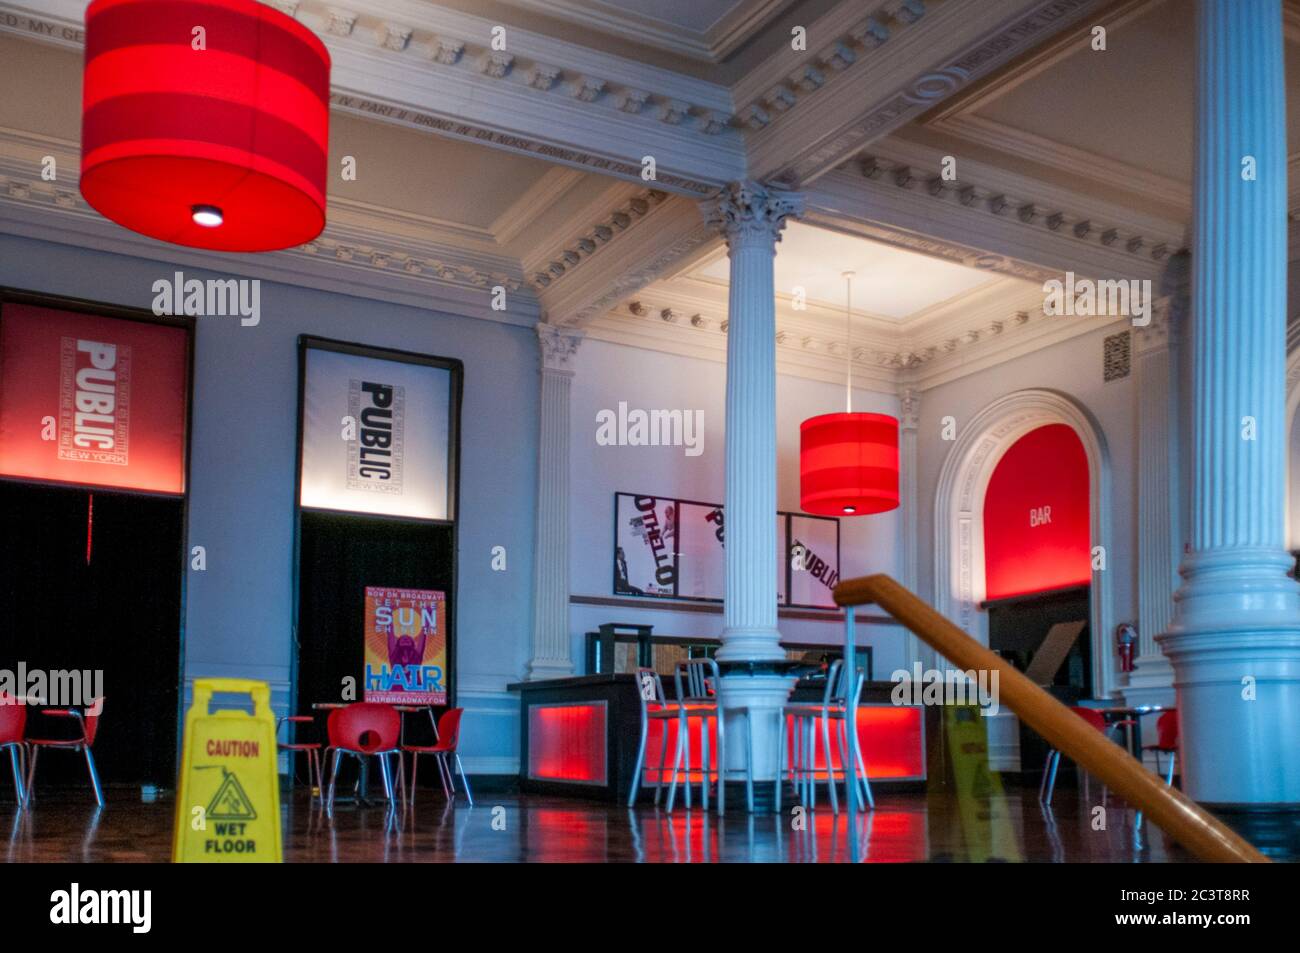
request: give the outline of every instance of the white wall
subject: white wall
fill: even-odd
[[[614,493],[620,491],[724,503],[725,369],[721,362],[646,350],[589,339],[578,350],[572,387],[571,588],[575,595],[611,597],[614,526]],[[778,444],[778,508],[799,512],[799,424],[810,416],[843,410],[844,387],[782,375],[777,382]],[[604,447],[596,444],[597,414],[603,409],[616,410],[621,400],[630,408],[704,411],[703,454],[688,458],[680,447]],[[583,634],[606,622],[653,624],[657,635],[717,637],[724,627],[721,614],[572,605],[570,618],[573,657],[580,671],[584,655]],[[898,573],[900,521],[897,512],[841,520],[841,579],[872,572]],[[902,661],[902,632],[896,627],[863,626],[858,637],[873,647],[874,676],[885,679]],[[780,631],[787,641],[831,643],[843,641],[842,621],[780,620]],[[898,399],[893,395],[856,390],[854,409],[898,414]]]
[[[532,329],[263,281],[260,325],[242,328],[237,318],[197,318],[188,544],[207,548],[207,570],[187,573],[185,617],[185,668],[188,678],[211,675],[265,679],[273,685],[273,701],[281,710],[287,703],[293,615],[293,528],[297,414],[297,336],[302,333],[458,358],[464,362],[456,665],[460,703],[468,709],[461,741],[468,771],[511,772],[518,758],[517,699],[505,692],[505,684],[522,676],[529,655],[537,443],[537,344]],[[153,281],[173,273],[169,264],[0,235],[0,285],[148,309]],[[508,572],[492,572],[489,552],[495,544],[508,547]],[[212,274],[186,267],[185,275],[204,278]]]

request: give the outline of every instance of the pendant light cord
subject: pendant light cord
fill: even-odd
[[[851,316],[852,282],[855,272],[847,271],[843,273],[846,283],[846,413],[852,413],[852,357],[851,334]]]

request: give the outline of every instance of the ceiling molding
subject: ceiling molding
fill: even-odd
[[[738,94],[739,118],[751,126],[747,135],[751,177],[799,185],[810,183],[877,139],[907,123],[968,84],[988,74],[1102,6],[1103,0],[890,0],[865,17],[859,9],[859,21],[830,45],[799,64],[790,64],[788,54],[777,54],[768,61],[783,68],[813,66],[823,82],[779,84],[776,94],[758,102]]]
[[[651,283],[688,266],[722,241],[717,231],[705,223],[698,203],[674,195],[656,202],[646,199],[647,211],[586,257],[580,254],[576,269],[566,265],[562,278],[541,287],[539,294],[546,321],[557,325],[582,327]]]
[[[507,51],[491,50],[493,21],[418,0],[352,0],[328,5],[322,0],[281,0],[273,5],[317,31],[333,59],[331,106],[338,110],[640,182],[646,153],[654,154],[658,188],[704,196],[726,182],[744,177],[744,139],[732,123],[732,98],[726,87],[515,28],[507,28]],[[1,0],[0,31],[73,48],[83,45],[85,0]]]
[[[278,281],[523,326],[535,323],[541,311],[533,291],[525,284],[518,263],[509,257],[472,250],[464,240],[438,240],[444,222],[331,198],[329,222],[324,232],[310,243],[283,251],[254,255],[211,252],[150,240],[108,221],[85,202],[77,185],[78,153],[76,144],[0,128],[0,232],[175,264]],[[41,178],[41,158],[46,155],[54,156],[59,177],[50,183]],[[492,288],[506,287],[509,308],[501,313],[491,310]]]
[[[556,204],[557,198],[582,181],[584,174],[575,168],[557,166],[550,169],[531,187],[494,220],[488,228],[496,243],[502,246],[508,245],[526,229],[541,213]]]
[[[573,275],[578,267],[587,263],[616,240],[618,236],[643,222],[652,210],[668,198],[667,193],[652,189],[643,189],[630,196],[624,196],[611,208],[607,209],[593,222],[587,221],[576,236],[573,228],[566,228],[559,233],[570,236],[543,254],[535,263],[531,258],[524,263],[530,282],[539,292]]]
[[[762,28],[771,18],[791,4],[792,0],[753,0],[738,4],[705,31],[688,31],[657,17],[637,14],[626,10],[607,9],[604,4],[574,0],[507,0],[511,5],[559,19],[642,45],[708,63],[719,63]]]

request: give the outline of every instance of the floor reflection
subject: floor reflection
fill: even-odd
[[[1132,809],[1094,789],[1096,804],[1084,801],[1082,792],[1060,790],[1051,809],[1040,804],[1034,792],[1013,789],[973,804],[924,793],[878,793],[876,810],[858,815],[856,830],[850,833],[847,814],[790,807],[780,817],[734,813],[723,819],[698,809],[668,812],[650,805],[633,809],[569,799],[484,794],[473,809],[463,801],[448,805],[437,792],[421,791],[416,803],[390,810],[385,804],[339,806],[331,819],[301,789],[282,808],[286,860],[298,862],[572,862],[579,863],[846,862],[853,856],[852,834],[859,859],[869,862],[1068,862],[1189,860],[1148,821],[1137,827]],[[170,854],[173,804],[169,801],[141,802],[136,789],[109,790],[108,807],[98,810],[82,790],[51,791],[25,812],[11,802],[0,802],[0,831],[6,832],[5,861],[166,861]]]

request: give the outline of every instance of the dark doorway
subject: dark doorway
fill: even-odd
[[[93,750],[104,783],[138,783],[172,787],[175,778],[180,667],[184,503],[182,499],[5,482],[0,486],[0,666],[16,673],[21,662],[27,670],[100,670],[106,700]],[[88,784],[83,758],[53,753],[39,760],[38,788],[61,782]],[[41,715],[38,707],[28,712],[28,736],[65,737],[76,734],[74,721]]]
[[[1090,621],[1090,586],[1077,586],[1019,596],[983,603],[982,607],[987,610],[989,623],[989,648],[1023,672],[1028,668],[1053,625],[1083,620],[1087,621],[1047,688],[1048,692],[1067,705],[1073,705],[1093,695]],[[1047,751],[1046,743],[1022,722],[1020,732],[1020,759],[1022,772],[1035,778],[1042,767]],[[1069,772],[1063,758],[1062,771]]]
[[[455,589],[454,584],[454,529],[450,524],[305,510],[300,513],[297,708],[300,714],[312,714],[312,703],[341,701],[346,677],[354,679],[357,700],[363,700],[363,635],[365,624],[365,590],[368,585],[444,591],[448,632],[447,673],[454,672]],[[449,703],[454,704],[454,678],[448,678]]]

